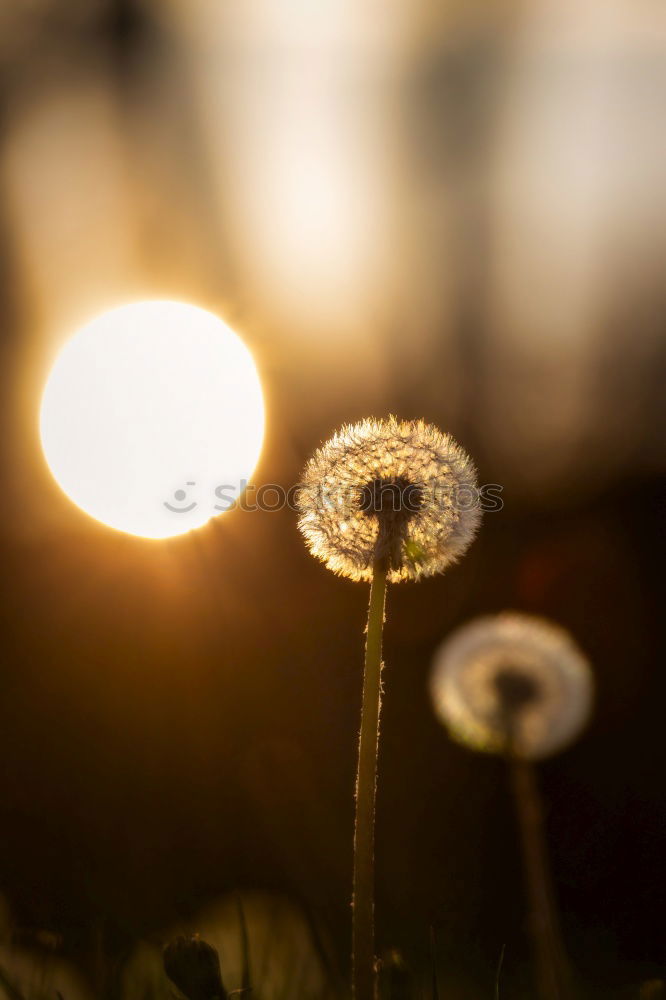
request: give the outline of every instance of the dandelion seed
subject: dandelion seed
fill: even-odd
[[[474,463],[450,436],[421,421],[402,422],[392,417],[385,420],[370,419],[344,427],[314,454],[305,469],[298,497],[299,525],[310,551],[333,571],[354,580],[371,581],[374,561],[383,555],[387,564],[387,580],[392,583],[439,573],[466,552],[478,528],[480,513]]]
[[[537,759],[549,756],[569,744],[584,727],[591,709],[593,684],[589,665],[572,638],[565,630],[545,620],[515,613],[507,613],[478,619],[462,627],[445,642],[436,656],[431,685],[435,709],[454,739],[479,750],[503,753],[511,749],[523,757]]]

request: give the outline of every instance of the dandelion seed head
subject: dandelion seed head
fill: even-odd
[[[342,428],[314,454],[306,466],[298,493],[299,527],[311,552],[335,572],[354,580],[371,580],[374,561],[381,556],[386,558],[388,580],[393,583],[439,573],[463,554],[474,538],[481,516],[474,463],[450,436],[421,421],[400,421],[393,416],[383,420],[369,419]]]
[[[557,752],[575,739],[589,718],[593,696],[593,679],[587,660],[567,631],[544,619],[516,613],[507,613],[479,618],[460,628],[444,642],[436,655],[431,681],[431,691],[436,712],[455,740],[481,751],[504,753],[513,752],[528,759],[539,759]]]

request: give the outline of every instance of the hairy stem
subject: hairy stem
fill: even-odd
[[[382,557],[374,563],[368,612],[356,794],[356,820],[355,825],[352,917],[352,993],[354,1000],[375,1000],[374,915],[374,835],[377,765],[381,695],[382,641],[386,587],[386,560]]]
[[[571,977],[561,935],[544,834],[541,800],[533,766],[530,762],[517,755],[512,755],[509,760],[513,790],[522,842],[526,883],[530,912],[530,926],[535,952],[539,1000],[570,1000],[572,993]]]

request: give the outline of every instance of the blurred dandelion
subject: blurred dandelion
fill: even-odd
[[[588,661],[567,631],[546,620],[507,611],[501,615],[482,617],[460,628],[444,642],[436,655],[431,681],[431,691],[436,712],[454,739],[476,750],[500,753],[507,759],[520,831],[530,909],[530,922],[536,957],[539,996],[544,1000],[563,1000],[571,996],[571,977],[562,939],[547,854],[541,799],[532,762],[560,751],[580,734],[589,717],[593,698],[593,680]]]
[[[588,663],[570,635],[563,629],[545,620],[513,613],[478,618],[456,631],[441,647],[436,657],[432,680],[432,695],[436,711],[454,739],[477,750],[509,753],[531,759],[544,758],[562,749],[576,737],[585,725],[591,709],[593,685]]]
[[[387,583],[415,579],[440,572],[464,553],[473,539],[481,517],[474,464],[450,436],[421,421],[403,422],[392,416],[384,420],[369,419],[344,427],[318,450],[307,464],[298,494],[299,525],[310,551],[332,570],[353,580],[371,581],[367,628],[356,794],[352,926],[352,989],[354,1000],[372,1000],[375,996],[374,916],[374,833],[377,761],[381,699],[382,636]]]

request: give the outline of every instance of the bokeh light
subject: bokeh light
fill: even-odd
[[[177,535],[200,526],[238,500],[255,467],[262,444],[264,412],[261,389],[252,358],[240,339],[217,317],[195,306],[169,301],[149,301],[125,306],[103,314],[78,332],[62,349],[49,376],[42,400],[40,426],[42,445],[49,467],[62,489],[81,509],[108,526],[150,539]]]

